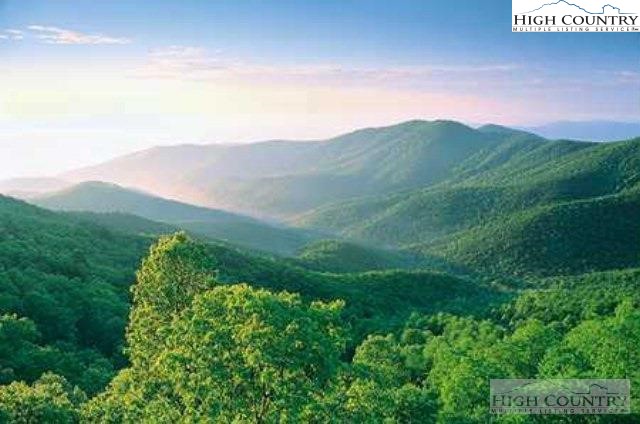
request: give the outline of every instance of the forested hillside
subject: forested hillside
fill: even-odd
[[[569,274],[640,265],[636,247],[640,181],[640,139],[600,144],[560,140],[550,141],[526,132],[489,124],[476,130],[455,123],[414,121],[390,127],[363,130],[328,141],[305,144],[279,142],[242,146],[240,157],[257,162],[264,152],[258,170],[251,171],[241,185],[254,183],[252,175],[272,175],[248,197],[267,196],[259,204],[269,211],[269,202],[295,209],[307,209],[314,205],[295,206],[283,178],[300,184],[298,195],[324,205],[293,219],[295,225],[326,234],[334,234],[366,244],[381,244],[386,247],[405,250],[404,256],[422,255],[426,264],[447,270],[463,268],[473,272],[522,276]],[[36,201],[48,207],[105,211],[122,210],[149,218],[169,222],[196,234],[278,254],[292,255],[314,240],[328,236],[264,224],[249,218],[166,200],[99,183],[81,185]],[[316,186],[311,181],[324,176],[340,180],[336,189],[324,185]],[[238,162],[220,167],[226,178],[238,171]],[[352,180],[358,188],[356,193],[337,193],[350,187],[344,178]],[[359,270],[355,262],[346,261],[338,270]],[[313,164],[303,176],[300,163],[313,160]],[[223,190],[234,190],[235,185],[226,181]],[[278,177],[287,165],[291,174]],[[244,196],[237,192],[233,197],[239,202]],[[604,244],[609,246],[604,253],[598,247]],[[337,199],[346,196],[350,199],[336,203]],[[439,168],[428,161],[436,158]]]
[[[393,195],[363,198],[324,207],[298,218],[298,225],[318,228],[365,241],[376,242],[439,256],[446,260],[484,272],[523,275],[527,274],[550,275],[639,266],[638,243],[638,217],[640,213],[640,139],[604,144],[535,140],[517,133],[513,137],[497,147],[480,153],[458,167],[458,176],[435,186]],[[486,128],[482,131],[506,133],[505,129]]]
[[[595,274],[569,279],[559,278],[543,281],[544,290],[529,290],[476,319],[466,313],[414,313],[399,327],[357,339],[355,351],[349,348],[354,332],[344,314],[350,301],[311,301],[299,295],[237,283],[222,283],[220,278],[233,272],[234,262],[217,276],[211,270],[222,266],[221,257],[182,235],[163,238],[150,250],[137,275],[126,334],[128,365],[121,370],[104,391],[88,400],[85,394],[56,375],[46,374],[30,385],[18,381],[0,388],[0,413],[9,422],[20,422],[20,417],[51,422],[182,422],[186,417],[221,422],[443,422],[512,422],[510,417],[490,417],[487,406],[489,378],[564,377],[588,377],[631,378],[633,386],[640,383],[640,359],[635,348],[640,337],[638,270]],[[589,422],[632,423],[639,419],[635,406],[632,415],[592,416]],[[561,417],[561,422],[584,422],[583,417]],[[540,422],[536,417],[520,417],[519,422]],[[449,281],[440,290],[459,284]],[[356,280],[345,286],[361,286]],[[366,292],[374,293],[373,285]]]
[[[317,237],[313,232],[268,223],[245,216],[225,211],[200,207],[181,202],[162,198],[138,191],[103,182],[84,182],[57,192],[49,193],[29,199],[31,203],[53,210],[81,212],[93,212],[84,216],[88,220],[94,220],[114,228],[128,227],[132,230],[136,226],[145,232],[155,229],[155,234],[167,233],[182,228],[200,236],[216,240],[223,240],[236,245],[279,254],[292,255],[299,249]],[[135,221],[136,216],[159,223]],[[157,223],[170,224],[164,226]]]
[[[111,379],[115,371],[125,363],[122,353],[122,338],[129,306],[128,288],[140,259],[153,240],[141,237],[112,232],[100,226],[49,212],[0,195],[0,312],[2,319],[0,326],[0,377],[5,384],[15,380],[33,381],[46,371],[58,373],[90,394],[97,392]]]
[[[17,380],[32,382],[47,370],[57,373],[89,394],[93,394],[104,386],[125,360],[122,355],[124,329],[129,308],[128,290],[140,260],[158,234],[152,232],[172,229],[135,217],[118,214],[74,214],[50,212],[7,197],[0,197],[0,314],[3,318],[0,354],[2,384]],[[438,311],[486,313],[492,304],[498,304],[511,295],[490,286],[432,271],[391,271],[345,273],[344,262],[308,263],[303,260],[281,259],[249,253],[222,243],[212,243],[203,246],[210,258],[208,273],[223,282],[243,281],[259,287],[300,293],[305,299],[346,300],[343,319],[353,325],[354,342],[371,331],[394,328],[413,311]],[[366,261],[358,264],[354,262],[351,272],[388,268]],[[399,259],[390,253],[388,258],[378,257],[387,264]],[[312,272],[318,266],[323,271],[339,271],[343,274]]]
[[[622,269],[640,266],[640,190],[623,194],[601,197],[591,200],[580,200],[543,206],[512,214],[501,220],[492,221],[465,231],[460,232],[431,245],[413,246],[419,251],[441,255],[454,262],[495,274],[505,274],[542,276],[576,274],[594,271]]]
[[[319,271],[336,272],[355,272],[373,270],[417,268],[424,264],[418,255],[403,254],[397,251],[378,249],[338,240],[322,240],[305,245],[298,253],[295,262],[307,268]]]

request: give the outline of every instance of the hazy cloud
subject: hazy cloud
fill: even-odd
[[[362,83],[412,83],[423,80],[437,80],[454,75],[460,77],[483,75],[491,77],[503,75],[519,68],[517,64],[442,65],[372,67],[356,67],[328,64],[288,65],[265,65],[247,62],[223,56],[221,51],[211,52],[199,47],[175,45],[151,51],[146,66],[133,72],[136,76],[146,78],[166,78],[196,80],[245,79],[249,78],[253,81],[267,80],[272,81],[277,80],[281,81],[302,80],[306,82],[343,83],[355,84]]]
[[[13,40],[18,41],[23,39],[24,38],[23,33],[24,32],[19,30],[13,29],[6,29],[4,30],[0,30],[0,40]]]
[[[36,38],[48,44],[85,45],[112,44],[127,44],[131,42],[129,38],[107,36],[100,34],[88,34],[53,26],[31,25],[26,28],[31,31]]]
[[[617,82],[624,84],[632,83],[633,84],[640,84],[640,72],[634,71],[622,70],[624,71],[619,71],[614,73]]]

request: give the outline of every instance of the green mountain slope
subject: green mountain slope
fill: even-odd
[[[587,221],[614,215],[620,206],[612,200],[601,202],[600,198],[621,199],[640,185],[640,139],[599,144],[545,139],[523,131],[492,125],[475,129],[449,121],[412,121],[388,127],[364,129],[329,140],[300,143],[275,141],[246,145],[184,146],[154,149],[77,173],[76,177],[97,173],[112,178],[134,179],[143,185],[175,156],[181,171],[171,176],[172,184],[185,196],[197,195],[225,206],[261,215],[287,217],[297,226],[343,236],[367,244],[420,251],[438,260],[481,271],[544,275],[554,272],[579,272],[619,265],[594,251],[556,256],[559,262],[544,271],[546,259],[524,260],[531,253],[510,251],[508,245],[544,252],[555,244],[578,244],[578,235],[588,241],[597,239],[570,226],[572,213]],[[67,195],[70,204],[113,211],[114,205],[123,204],[119,210],[179,226],[194,233],[257,249],[291,255],[315,238],[311,235],[222,212],[151,198],[136,199],[142,194],[128,191],[131,200],[104,201],[114,194],[101,192],[76,201],[79,196]],[[337,261],[341,247],[319,254],[329,254],[336,270],[360,269]],[[604,222],[601,231],[616,234],[621,231],[614,222]],[[614,243],[612,256],[627,258],[622,245]],[[549,224],[551,235],[541,234],[539,221]],[[633,206],[620,212],[634,214]],[[487,246],[480,254],[471,250]],[[633,264],[626,259],[620,259],[619,264]],[[589,205],[568,208],[568,204]]]
[[[474,130],[451,122],[412,122],[392,127],[363,130],[330,141],[308,143],[271,142],[247,146],[193,146],[172,148],[148,169],[163,170],[175,155],[188,172],[172,181],[168,172],[149,183],[192,186],[191,194],[222,197],[247,210],[264,205],[267,215],[296,216],[298,225],[336,232],[363,241],[315,240],[316,235],[272,225],[248,217],[164,199],[105,183],[87,183],[38,200],[59,213],[0,195],[0,421],[59,421],[132,422],[191,418],[226,422],[235,420],[317,422],[489,422],[492,418],[487,407],[486,381],[496,378],[630,378],[634,387],[640,384],[640,163],[640,139],[601,144],[546,140],[524,132],[491,125]],[[158,234],[184,229],[210,241],[201,244],[182,234],[166,237],[150,249]],[[631,413],[603,421],[638,423],[637,404]],[[286,258],[249,250],[211,239],[292,255]],[[127,357],[122,356],[127,315],[129,320]],[[463,277],[433,269],[462,270]],[[139,163],[135,154],[124,162]]]
[[[450,260],[477,269],[490,272],[543,276],[571,274],[636,267],[640,265],[640,191],[630,193],[540,207],[513,214],[503,220],[499,220],[456,234],[449,239],[424,247],[424,252],[441,255]]]
[[[142,189],[150,192],[199,204],[258,215],[282,218],[308,211],[313,208],[340,200],[370,194],[390,193],[434,184],[452,177],[455,166],[481,151],[490,148],[508,135],[477,131],[459,123],[448,121],[411,121],[387,127],[365,129],[324,141],[298,142],[268,142],[245,145],[178,146],[148,150],[91,168],[65,174],[65,178],[76,180],[97,180],[113,182]]]
[[[94,181],[81,183],[60,191],[46,194],[30,200],[33,203],[45,208],[64,211],[124,212],[140,216],[152,220],[167,222],[199,221],[220,222],[252,221],[250,218],[228,212],[195,206],[180,202],[161,198],[139,191],[125,188],[112,184]]]
[[[64,376],[90,393],[100,390],[112,377],[115,369],[122,366],[122,336],[128,313],[128,288],[140,259],[153,239],[116,233],[95,224],[41,209],[13,199],[0,196],[0,316],[5,315],[0,326],[0,340],[9,337],[11,349],[0,349],[0,379],[3,384],[14,379],[35,380],[43,371],[53,371]]]
[[[625,234],[624,223],[636,216],[637,189],[640,185],[640,139],[602,144],[538,140],[517,134],[489,150],[480,152],[457,168],[458,175],[450,180],[432,187],[386,196],[372,196],[319,208],[296,219],[298,225],[326,230],[357,239],[400,247],[421,244],[420,251],[441,255],[484,270],[524,273],[583,272],[590,270],[632,265],[634,248],[623,243],[634,243],[633,222],[627,223],[630,233]],[[596,242],[579,254],[569,249],[562,254],[552,252],[562,246],[573,245],[575,250],[584,242]],[[599,240],[610,240],[608,251],[601,253],[597,252]],[[520,258],[508,266],[498,266],[511,255]],[[519,246],[524,251],[516,253],[515,246]],[[596,232],[612,236],[602,238]],[[483,260],[470,259],[473,255]]]
[[[114,232],[127,234],[140,235],[146,235],[154,237],[165,234],[172,234],[180,229],[174,225],[152,221],[135,215],[118,212],[105,212],[101,213],[91,212],[65,212],[62,214],[76,218],[79,220],[99,225]]]
[[[31,199],[32,203],[52,210],[92,212],[84,217],[116,230],[119,224],[128,231],[137,229],[137,232],[160,234],[182,229],[207,238],[220,240],[254,249],[283,254],[292,254],[299,248],[313,239],[310,232],[271,225],[252,218],[224,211],[195,206],[154,196],[135,190],[128,189],[112,184],[100,182],[88,182],[79,184],[61,191]],[[157,222],[134,222],[136,218],[129,215],[133,215]],[[98,213],[109,214],[99,217]],[[170,224],[163,227],[161,223]]]
[[[396,251],[379,249],[337,240],[321,240],[305,246],[298,252],[294,263],[309,269],[318,271],[343,273],[390,269],[417,268],[421,262],[416,256],[402,253]]]
[[[101,422],[154,421],[156,417],[204,417],[216,421],[232,421],[247,415],[263,399],[273,399],[279,407],[265,421],[278,421],[283,410],[296,422],[383,422],[387,421],[490,422],[492,418],[486,406],[486,381],[495,378],[576,378],[601,375],[630,379],[632,385],[639,384],[637,343],[640,338],[638,270],[630,270],[541,281],[542,289],[528,290],[481,317],[470,316],[479,305],[464,297],[474,289],[455,279],[432,273],[385,272],[349,275],[305,274],[307,278],[283,274],[281,266],[240,255],[212,250],[209,258],[205,249],[181,234],[161,239],[152,249],[137,274],[127,338],[130,363],[101,395],[83,404],[63,403],[62,409]],[[46,391],[60,399],[64,394],[51,377],[31,387],[24,385],[0,390],[4,402],[0,406],[13,417],[23,417],[20,404],[33,404],[34,394]],[[299,280],[297,287],[306,295],[260,290],[235,281],[234,266],[251,279]],[[406,294],[414,296],[413,306],[424,302],[426,314],[414,313],[401,324],[392,311],[404,304]],[[308,302],[308,295],[325,298],[325,289],[349,300],[346,306],[339,302]],[[234,274],[223,285],[206,271],[216,266]],[[450,294],[458,296],[465,316],[434,312],[451,310]],[[611,422],[637,423],[638,413],[634,410]],[[386,324],[393,327],[388,334],[380,333]],[[482,291],[473,297],[483,303]],[[285,273],[296,274],[296,269],[288,268]]]

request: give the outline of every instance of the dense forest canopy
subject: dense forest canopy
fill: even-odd
[[[544,280],[544,290],[529,290],[493,309],[482,319],[444,313],[428,314],[415,313],[393,331],[369,335],[350,353],[347,349],[353,328],[344,321],[345,302],[304,301],[299,295],[250,287],[245,284],[220,282],[214,270],[216,264],[207,247],[179,234],[161,239],[152,249],[137,273],[127,333],[127,357],[130,365],[120,370],[105,390],[94,397],[60,375],[33,376],[31,385],[16,381],[0,389],[1,411],[10,420],[19,416],[27,408],[31,417],[49,417],[54,422],[167,422],[199,417],[217,422],[413,422],[416,418],[446,422],[480,422],[488,419],[486,380],[491,377],[591,377],[632,378],[632,384],[639,384],[640,359],[636,346],[640,333],[638,270],[588,275],[580,278]],[[0,328],[9,336],[18,332],[24,340],[34,336],[33,321],[6,315]],[[593,422],[631,422],[638,417],[617,417],[613,420],[599,419]]]

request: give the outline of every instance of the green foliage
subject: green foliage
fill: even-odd
[[[54,371],[91,394],[98,392],[113,377],[114,369],[122,365],[121,349],[128,310],[127,286],[133,279],[133,272],[141,255],[150,243],[148,239],[111,232],[102,227],[53,213],[4,197],[0,197],[0,318],[0,379],[3,384],[14,380],[35,381],[44,371]]]
[[[528,319],[534,319],[547,324],[551,324],[560,331],[566,331],[583,321],[606,315],[612,315],[618,305],[626,299],[630,299],[640,305],[640,269],[631,270],[593,273],[572,277],[556,277],[541,281],[536,284],[537,288],[525,291],[513,301],[500,308],[496,314],[496,318],[510,328],[515,328]]]
[[[0,316],[0,384],[6,384],[15,380],[34,381],[44,373],[50,371],[64,375],[68,375],[72,381],[80,386],[90,394],[94,394],[103,389],[113,376],[114,372],[114,365],[109,360],[93,349],[84,349],[72,344],[59,342],[51,345],[41,345],[41,336],[32,320],[24,318],[18,318],[14,315]]]
[[[73,384],[78,385],[90,395],[97,393],[127,361],[121,355],[129,303],[126,287],[134,278],[134,269],[151,240],[143,237],[127,235],[123,231],[113,231],[86,221],[85,217],[55,214],[3,197],[1,202],[0,263],[0,314],[6,314],[4,328],[14,321],[29,323],[36,331],[25,331],[23,336],[6,336],[0,347],[1,384],[17,380],[33,382],[44,372],[51,371],[64,376]],[[221,244],[197,246],[182,235],[164,240],[161,247],[154,248],[161,261],[147,261],[137,276],[146,282],[137,299],[148,299],[137,303],[146,313],[132,313],[132,318],[160,322],[169,319],[164,312],[177,308],[178,296],[168,296],[172,303],[150,307],[150,299],[169,294],[184,294],[172,283],[204,274],[212,278],[217,270],[223,282],[247,281],[256,286],[278,291],[286,290],[299,292],[306,301],[344,299],[348,304],[342,313],[344,321],[353,327],[353,336],[349,343],[349,352],[370,332],[396,328],[413,311],[430,312],[439,311],[484,313],[490,305],[503,301],[508,295],[488,286],[438,273],[421,271],[384,271],[369,273],[336,275],[311,272],[284,260],[244,252]],[[180,308],[190,302],[183,299]]]
[[[547,356],[541,366],[543,375],[560,375],[567,378],[596,378],[603,375],[609,378],[629,378],[633,387],[640,383],[640,353],[637,348],[637,343],[640,338],[640,310],[634,307],[631,301],[627,300],[619,304],[613,317],[600,317],[580,323],[567,334],[563,343]]]
[[[489,223],[455,235],[451,238],[426,248],[426,252],[433,254],[438,253],[453,261],[477,269],[496,274],[505,273],[522,276],[546,276],[630,268],[640,265],[640,205],[640,192],[598,198],[594,200],[572,202],[536,208],[512,215],[505,219]]]
[[[377,270],[409,268],[417,266],[418,262],[414,257],[389,250],[377,249],[356,244],[344,242],[337,240],[321,240],[305,246],[298,253],[296,263],[306,268],[318,271],[325,272],[350,273]]]
[[[338,324],[341,303],[327,304],[316,302],[306,306],[298,296],[285,293],[273,294],[263,290],[254,290],[244,284],[228,287],[218,287],[196,296],[192,305],[177,316],[163,331],[166,336],[159,353],[151,352],[157,359],[149,367],[133,364],[133,368],[122,373],[118,382],[88,406],[87,413],[94,421],[109,422],[116,413],[124,422],[167,421],[176,417],[179,422],[196,421],[231,422],[298,422],[305,409],[326,386],[340,364],[339,357],[344,348],[344,335]],[[133,322],[131,326],[148,324],[144,322]]]
[[[0,421],[15,424],[37,424],[41,423],[62,424],[71,424],[79,422],[79,405],[86,400],[84,393],[76,388],[72,388],[65,379],[53,374],[45,374],[30,386],[20,382],[15,382],[5,386],[0,386]]]
[[[640,384],[640,359],[635,348],[640,337],[638,271],[621,271],[568,278],[562,277],[537,282],[542,289],[528,290],[484,319],[436,313],[446,308],[464,314],[500,299],[500,295],[476,283],[429,272],[390,271],[355,274],[314,273],[269,258],[247,255],[220,245],[204,246],[181,233],[160,239],[150,250],[137,275],[127,336],[130,366],[121,370],[105,390],[85,403],[84,394],[61,378],[45,375],[31,386],[17,381],[0,388],[0,417],[9,422],[89,422],[112,423],[162,422],[294,422],[475,423],[490,420],[487,407],[489,379],[498,378],[618,377],[631,379],[633,385]],[[55,346],[67,361],[53,360],[52,348],[38,345],[41,335],[34,321],[9,315],[0,319],[0,362],[7,382],[18,379],[35,380],[47,369],[62,369],[95,394],[110,374],[79,358],[77,348],[65,350],[59,343]],[[277,290],[289,285],[305,295],[278,293],[229,282],[241,280],[241,275],[264,287]],[[537,417],[505,417],[503,422],[537,422]],[[47,368],[34,371],[35,358],[46,358]],[[397,322],[410,310],[416,311],[400,329]],[[595,417],[592,422],[623,422],[617,418]],[[344,298],[348,301],[318,302],[314,298]],[[364,335],[387,328],[393,333]],[[627,422],[637,419],[637,406],[633,410]],[[216,284],[214,269],[219,269],[221,284]],[[12,375],[14,369],[22,370],[25,376]],[[357,343],[352,355],[349,345]]]
[[[410,423],[417,420],[432,421],[437,411],[437,396],[433,390],[418,378],[424,370],[424,365],[413,346],[400,346],[394,336],[371,336],[358,348],[352,362],[354,377],[346,391],[342,422],[387,422]]]
[[[255,286],[277,291],[285,290],[299,293],[307,300],[318,299],[328,301],[340,299],[345,301],[344,319],[353,327],[355,343],[359,343],[368,333],[389,330],[400,326],[412,312],[434,313],[439,311],[483,315],[491,308],[509,299],[513,295],[509,289],[498,285],[491,285],[434,271],[418,271],[392,270],[358,273],[335,274],[311,272],[289,264],[289,262],[267,257],[250,255],[221,245],[210,245],[209,250],[215,269],[219,271],[219,279],[223,282],[245,281]]]
[[[155,358],[152,352],[160,348],[163,336],[161,329],[178,313],[189,305],[196,294],[211,288],[215,284],[212,263],[203,246],[188,239],[183,232],[175,235],[161,238],[151,249],[149,255],[144,260],[140,269],[136,275],[136,284],[132,287],[133,301],[127,335],[130,352],[130,359],[137,365],[142,366]]]
[[[371,396],[412,386],[427,396],[422,406],[437,405],[432,411],[435,422],[479,423],[491,420],[487,406],[489,395],[489,380],[499,378],[616,378],[630,378],[635,385],[640,372],[640,363],[635,346],[639,336],[638,309],[633,307],[630,302],[623,301],[618,307],[614,316],[603,316],[580,323],[570,330],[559,331],[555,321],[545,324],[536,320],[521,321],[512,332],[495,322],[474,320],[442,315],[427,317],[413,316],[399,338],[392,336],[370,338],[359,348],[353,361],[354,370],[361,366],[378,370],[379,388],[373,389],[375,378],[359,383],[360,392]],[[573,420],[563,416],[559,422],[633,422],[638,419],[638,408],[634,405],[630,416],[597,416],[589,418],[578,416]],[[497,422],[555,422],[549,417],[507,417]],[[368,412],[385,399],[387,403],[380,408],[386,411],[395,410],[389,402],[395,396],[387,395],[376,400],[369,400]]]

